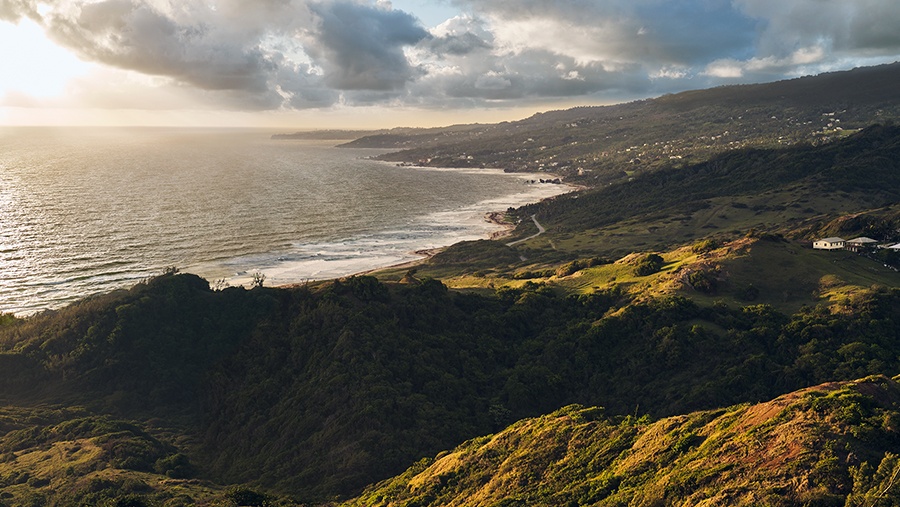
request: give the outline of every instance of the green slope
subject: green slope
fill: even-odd
[[[705,210],[727,202],[733,206],[729,213],[741,218],[722,219],[716,226],[746,229],[748,225],[773,226],[774,215],[752,220],[757,212],[772,209],[782,212],[780,218],[782,222],[823,214],[847,213],[896,203],[900,194],[900,127],[874,126],[844,140],[821,147],[806,146],[777,150],[748,150],[731,152],[718,156],[707,162],[676,169],[667,169],[597,190],[561,196],[519,209],[520,216],[535,214],[541,222],[558,232],[579,232],[635,220],[645,227],[656,226],[662,236],[673,221],[693,220]],[[699,235],[705,223],[696,228],[683,231]],[[768,197],[770,202],[757,208],[759,197]]]
[[[830,383],[784,395],[769,402],[677,416],[652,422],[645,418],[609,417],[602,409],[571,406],[539,418],[522,421],[497,434],[472,440],[451,451],[421,461],[398,477],[374,486],[346,506],[470,506],[638,506],[661,505],[753,506],[854,505],[879,506],[896,505],[900,498],[900,488],[893,483],[900,469],[900,385],[889,377],[875,376],[852,382]]]
[[[495,297],[455,293],[434,280],[407,286],[386,286],[371,278],[355,278],[310,288],[211,291],[205,281],[191,275],[167,275],[131,289],[82,302],[62,311],[9,322],[0,327],[0,360],[17,368],[15,375],[0,375],[0,394],[13,414],[41,404],[80,408],[61,419],[23,424],[25,447],[12,449],[15,458],[4,485],[21,485],[22,451],[54,444],[37,436],[73,419],[122,420],[141,431],[128,436],[123,458],[136,457],[137,472],[151,473],[159,460],[182,453],[193,468],[193,478],[224,484],[247,483],[268,492],[296,495],[299,500],[319,500],[354,493],[368,484],[400,472],[412,462],[522,418],[548,412],[570,403],[606,406],[611,414],[645,413],[660,416],[766,398],[818,382],[900,370],[900,291],[885,288],[861,294],[836,314],[823,307],[785,315],[764,304],[735,309],[720,305],[703,307],[675,295],[637,303],[615,291],[568,297],[537,285],[499,291]],[[69,487],[85,478],[74,467],[72,476],[53,475],[54,487]],[[95,469],[124,468],[105,458]],[[99,437],[90,433],[61,440],[68,442]]]
[[[650,295],[679,293],[706,302],[721,298],[746,302],[739,293],[751,285],[762,290],[761,300],[787,312],[822,302],[820,286],[833,276],[844,285],[897,287],[897,272],[881,267],[883,260],[866,259],[847,254],[812,252],[809,247],[814,239],[837,235],[848,238],[866,235],[888,243],[900,241],[900,127],[873,126],[838,142],[822,146],[803,146],[772,150],[745,150],[722,154],[705,163],[659,171],[625,182],[556,197],[506,214],[521,222],[511,238],[455,244],[417,267],[418,277],[438,277],[453,287],[489,291],[503,287],[520,287],[528,281],[580,293],[624,287],[633,294],[639,288]],[[716,291],[676,291],[678,283],[634,276],[626,265],[629,253],[661,252],[670,264],[665,274],[687,276],[686,270],[705,271],[724,282]],[[705,259],[692,249],[702,244],[721,245],[774,234],[789,239],[779,250],[759,248],[739,261],[720,262],[723,251]],[[510,247],[510,240],[532,236],[536,231],[530,216],[534,215],[546,229],[545,233]],[[393,269],[378,273],[384,280],[400,280],[406,269]]]

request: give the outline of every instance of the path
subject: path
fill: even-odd
[[[538,222],[535,215],[531,215],[531,218],[539,231],[535,234],[519,240],[508,243],[507,242],[507,246],[513,246],[520,243],[524,242],[539,236],[546,231],[544,227]]]

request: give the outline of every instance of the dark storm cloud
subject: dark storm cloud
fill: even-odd
[[[795,0],[790,2],[769,0],[734,0],[734,6],[747,15],[763,21],[759,37],[759,48],[761,52],[775,56],[784,56],[799,48],[819,44],[825,45],[834,51],[860,55],[871,54],[896,54],[900,48],[900,8],[895,0],[856,0],[849,2],[838,0]]]
[[[314,3],[309,7],[319,20],[306,38],[306,51],[324,68],[326,82],[338,90],[397,90],[420,75],[420,71],[410,64],[402,49],[430,36],[413,16],[401,11],[383,9],[364,4],[345,2],[323,3]]]

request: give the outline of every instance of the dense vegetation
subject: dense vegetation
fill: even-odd
[[[601,409],[570,406],[540,418],[522,421],[498,434],[468,441],[454,450],[420,462],[396,478],[373,487],[347,506],[581,506],[657,505],[884,506],[898,505],[900,493],[894,482],[900,470],[900,386],[888,377],[876,376],[855,382],[827,384],[782,396],[770,402],[695,413],[651,422],[648,418],[611,417]]]
[[[404,469],[409,463],[477,435],[491,433],[520,418],[545,413],[570,403],[605,406],[613,414],[645,413],[661,416],[770,397],[789,390],[837,378],[847,379],[899,369],[900,291],[884,289],[853,302],[853,311],[835,315],[822,307],[784,316],[765,306],[703,308],[679,296],[629,306],[615,292],[568,298],[537,286],[499,292],[495,298],[450,292],[437,281],[390,287],[364,276],[317,288],[212,290],[196,276],[168,274],[127,291],[83,302],[59,312],[10,323],[0,329],[4,362],[18,365],[15,378],[40,379],[42,401],[82,405],[91,413],[143,421],[164,419],[170,430],[190,436],[180,445],[153,443],[134,466],[144,471],[166,466],[158,460],[183,453],[195,474],[226,483],[252,482],[260,486],[313,499],[349,493]],[[21,391],[7,379],[2,392],[8,399],[22,399]]]
[[[110,506],[283,505],[340,501],[379,480],[351,505],[663,505],[712,497],[724,503],[875,505],[892,501],[898,466],[898,386],[886,377],[818,388],[755,406],[716,407],[760,401],[821,383],[900,371],[900,290],[890,254],[813,253],[801,243],[819,235],[867,234],[888,241],[900,232],[900,129],[885,123],[846,137],[837,125],[859,128],[897,113],[895,65],[773,84],[694,92],[619,106],[547,113],[514,124],[386,131],[361,143],[420,147],[400,157],[414,161],[428,152],[431,165],[510,165],[510,169],[556,171],[590,183],[594,188],[509,212],[520,237],[533,235],[531,214],[547,225],[546,233],[511,247],[503,241],[468,242],[448,248],[417,268],[288,288],[212,288],[206,280],[173,270],[128,289],[89,298],[68,307],[22,319],[0,314],[0,505],[106,505]],[[428,458],[466,441],[453,453]],[[777,150],[774,145],[811,142]]]

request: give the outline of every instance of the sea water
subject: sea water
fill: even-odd
[[[255,272],[265,274],[267,286],[333,278],[416,259],[416,251],[489,236],[499,228],[483,219],[487,211],[499,211],[561,193],[562,186],[527,184],[535,175],[510,175],[498,170],[470,170],[400,167],[370,159],[381,150],[336,148],[330,141],[272,140],[270,132],[260,130],[133,128],[126,129],[17,127],[0,129],[0,311],[23,315],[62,306],[86,295],[127,287],[171,267],[230,284],[247,284]]]

